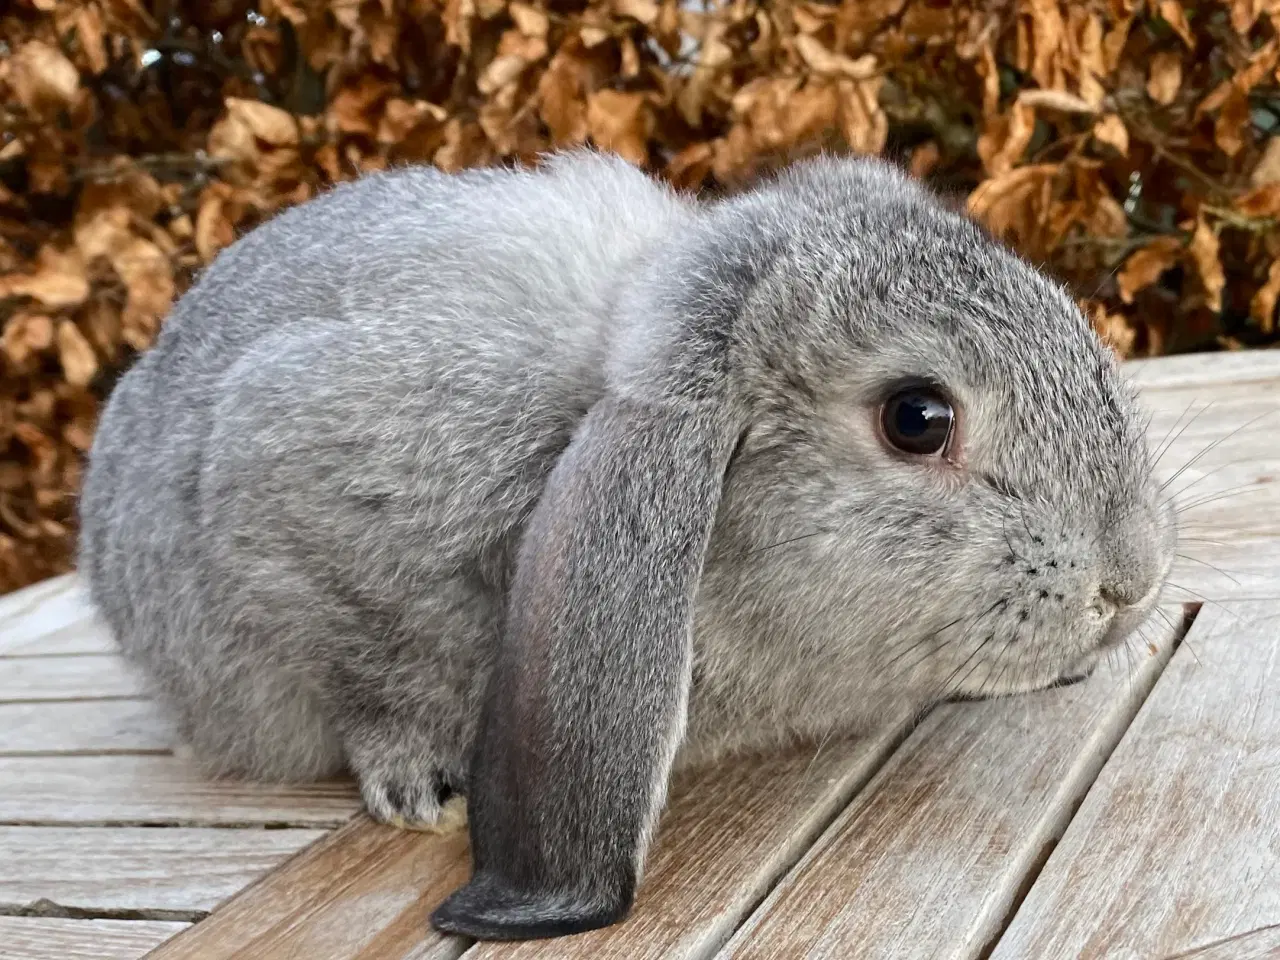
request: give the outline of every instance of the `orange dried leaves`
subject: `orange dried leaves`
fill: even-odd
[[[591,143],[615,151],[686,189],[736,188],[772,167],[822,149],[874,154],[890,148],[912,172],[962,192],[972,215],[1090,296],[1084,305],[1094,327],[1123,355],[1142,354],[1229,337],[1276,338],[1280,280],[1280,8],[1260,0],[1224,0],[1216,9],[1179,0],[1016,0],[1007,4],[921,0],[734,0],[703,5],[667,0],[590,0],[570,5],[531,0],[262,0],[248,18],[234,5],[172,5],[179,19],[161,23],[138,2],[22,0],[0,16],[0,196],[0,590],[62,568],[70,555],[73,498],[103,386],[130,354],[150,344],[167,309],[198,268],[262,218],[360,172],[412,161],[451,170],[509,160],[533,162],[548,149]]]

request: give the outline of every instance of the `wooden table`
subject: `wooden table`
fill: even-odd
[[[287,788],[204,782],[173,751],[165,723],[90,616],[73,578],[58,579],[0,599],[0,959],[263,958],[418,960],[579,957],[638,958],[735,957],[1234,958],[1280,956],[1280,484],[1280,351],[1170,359],[1133,365],[1162,438],[1180,430],[1159,466],[1167,477],[1216,442],[1172,483],[1186,505],[1186,538],[1163,611],[1128,657],[1081,685],[1031,697],[938,707],[914,728],[710,771],[676,784],[634,915],[620,926],[559,941],[493,947],[439,936],[428,928],[427,913],[468,873],[466,833],[438,836],[398,832],[365,820],[349,782]]]

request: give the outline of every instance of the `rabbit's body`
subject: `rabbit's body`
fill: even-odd
[[[204,297],[180,302],[155,345],[121,381],[104,416],[83,498],[82,564],[97,601],[127,654],[157,680],[178,713],[181,734],[213,772],[295,780],[336,773],[350,760],[363,777],[439,778],[459,786],[501,620],[506,586],[521,527],[577,423],[602,393],[615,278],[690,214],[685,205],[626,165],[601,163],[536,180],[482,170],[453,178],[427,168],[365,178],[277,217],[222,254],[199,281]],[[416,812],[427,817],[437,800],[433,789]],[[407,769],[379,773],[402,758]]]
[[[616,159],[577,153],[534,172],[404,170],[362,179],[276,217],[223,252],[168,319],[157,344],[120,382],[103,415],[85,482],[81,563],[96,603],[127,654],[156,681],[196,754],[213,771],[291,780],[354,769],[371,812],[391,822],[432,822],[448,788],[468,793],[477,879],[436,916],[444,928],[491,936],[543,935],[600,925],[625,913],[676,750],[691,763],[796,737],[819,738],[911,714],[946,695],[1016,693],[1085,672],[1147,615],[1169,566],[1174,529],[1151,475],[1138,407],[1067,296],[889,167],[867,161],[811,163],[748,195],[707,206],[677,197]],[[954,405],[945,446],[927,456],[884,431],[915,428]],[[903,395],[906,420],[884,419]]]

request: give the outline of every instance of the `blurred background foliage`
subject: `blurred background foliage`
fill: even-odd
[[[99,404],[129,360],[152,340],[169,305],[216,252],[264,217],[362,171],[411,162],[451,169],[500,162],[533,162],[550,147],[588,143],[616,151],[689,191],[733,191],[779,165],[820,150],[884,154],[924,178],[1073,288],[1099,332],[1124,356],[1275,344],[1280,269],[1280,0],[864,0],[860,2],[569,0],[6,0],[0,27],[0,592],[64,570],[72,561],[76,490]]]

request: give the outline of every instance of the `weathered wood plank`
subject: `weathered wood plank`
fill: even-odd
[[[1280,923],[1280,602],[1258,602],[1205,608],[1053,853],[993,954],[993,960],[1034,956],[1162,956]]]
[[[1152,415],[1150,435],[1158,455],[1156,472],[1180,510],[1179,523],[1185,539],[1180,551],[1196,557],[1199,549],[1194,537],[1229,542],[1280,540],[1280,446],[1275,439],[1280,432],[1280,380],[1270,392],[1273,402],[1261,402],[1257,385],[1233,385],[1216,388],[1210,393],[1195,389],[1170,389],[1146,396],[1146,404]]]
[[[466,954],[472,960],[488,957],[678,957],[706,955],[727,937],[741,917],[866,778],[902,734],[893,729],[855,745],[829,745],[822,751],[741,763],[683,778],[674,787],[635,912],[625,925],[553,942],[478,946]],[[467,876],[466,838],[463,833],[441,838],[396,834],[360,819],[240,897],[157,955],[164,958],[270,957],[288,945],[318,959],[457,956],[466,945],[461,940],[439,937],[428,929],[428,913]],[[334,885],[338,874],[351,880],[347,886]],[[433,878],[424,889],[421,877]]]
[[[994,936],[1045,849],[1065,827],[1074,808],[1167,661],[1173,640],[1171,631],[1131,674],[1128,669],[1102,670],[1086,683],[1034,696],[936,708],[737,933],[722,955],[735,958],[807,957],[840,960],[849,957],[976,957]]]
[[[467,960],[554,960],[558,958],[614,958],[628,960],[707,957],[723,944],[742,920],[888,756],[905,731],[898,727],[854,743],[837,743],[776,757],[745,759],[680,779],[674,786],[632,915],[620,925],[555,941],[477,945],[465,955]]]
[[[467,877],[469,869],[465,829],[444,835],[398,831],[360,816],[232,899],[203,922],[159,948],[148,960],[251,960],[295,956],[315,960],[409,960],[450,960],[463,952],[467,941],[438,934],[427,924],[430,911]]]
[[[0,827],[0,911],[12,913],[48,901],[62,909],[101,914],[145,911],[149,918],[186,919],[210,910],[304,846],[324,835],[322,831],[299,829],[261,829]]]
[[[0,755],[16,755],[41,753],[162,752],[170,750],[173,742],[171,726],[153,703],[145,700],[114,700],[58,703],[22,703],[0,704]]]
[[[205,778],[191,762],[171,756],[124,755],[120,756],[56,756],[0,757],[0,823],[76,826],[94,824],[216,826],[279,824],[294,826],[335,827],[346,821],[361,808],[357,790],[350,780],[294,785],[274,785]]]
[[[1167,958],[1165,960],[1273,960],[1280,955],[1280,924],[1236,936]]]
[[[81,585],[74,575],[67,574],[0,597],[0,657],[41,654],[90,654],[115,652],[115,647],[107,631],[96,622]]]
[[[0,916],[0,960],[136,960],[191,925],[184,922],[76,919]]]
[[[1204,391],[1212,391],[1223,386],[1233,386],[1280,380],[1280,350],[1258,350],[1254,351],[1202,353],[1128,361],[1123,366],[1126,374],[1146,393],[1164,389],[1194,387]]]
[[[72,656],[26,656],[0,659],[0,703],[19,702],[58,701],[110,698],[144,698],[148,695],[141,677],[116,655],[76,655]]]

